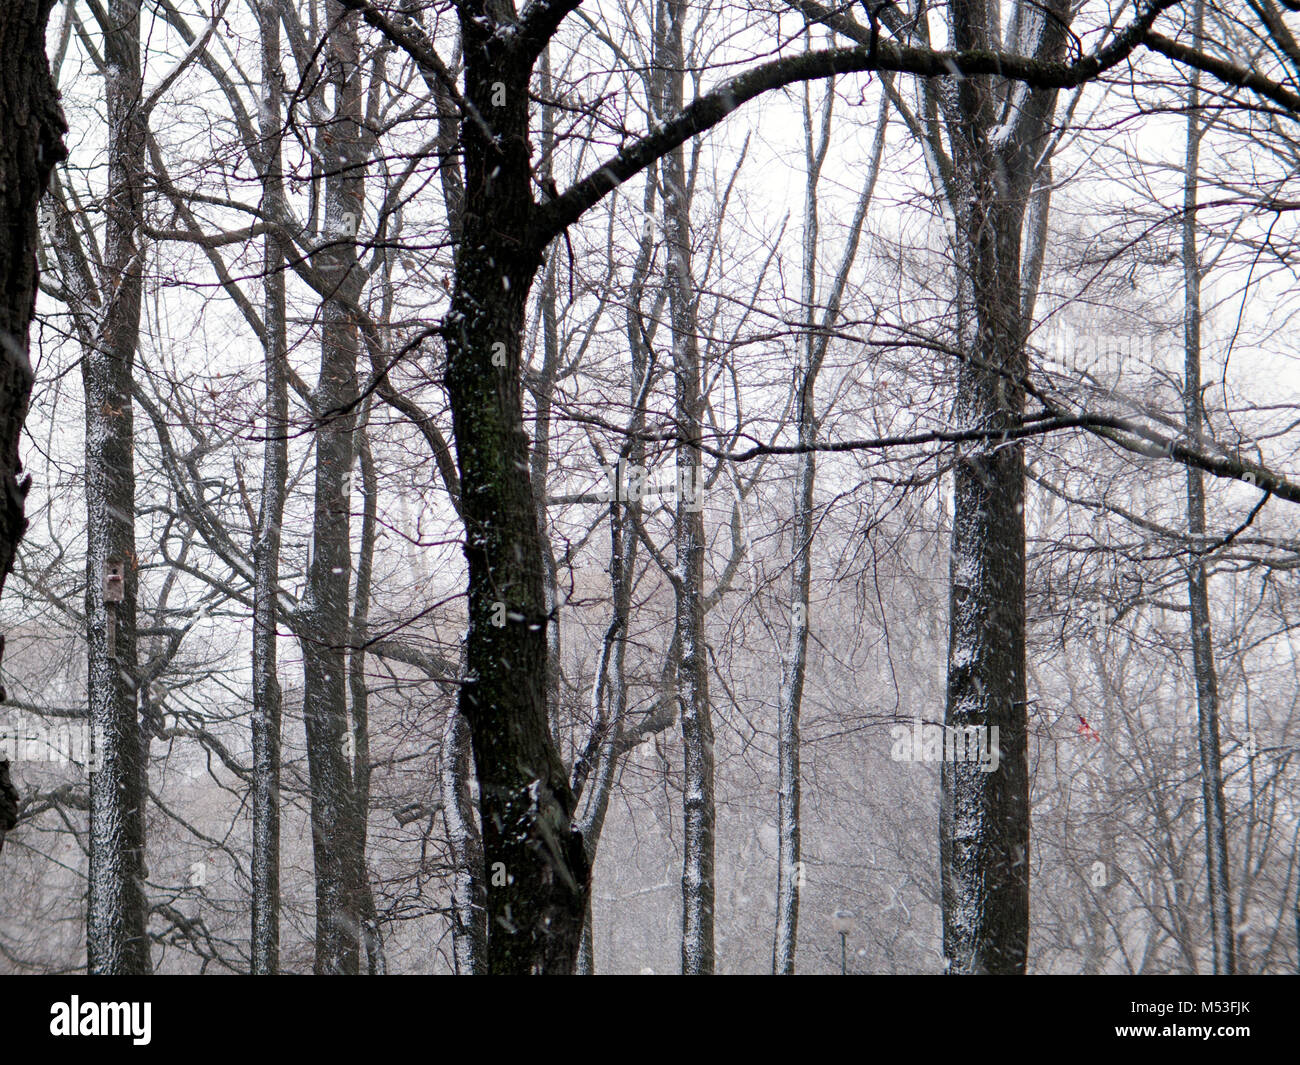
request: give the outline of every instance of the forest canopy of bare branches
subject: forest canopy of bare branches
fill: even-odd
[[[13,0],[0,11],[0,482],[0,672],[0,973],[637,973],[1271,974],[1300,968],[1300,361],[1300,7],[1292,0]]]

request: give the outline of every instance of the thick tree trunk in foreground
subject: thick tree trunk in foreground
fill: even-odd
[[[955,467],[950,606],[950,638],[946,725],[983,728],[999,730],[1000,766],[992,773],[974,761],[942,763],[941,841],[945,955],[953,972],[1023,973],[1028,945],[1028,863],[1029,829],[1024,596],[1023,449],[994,442],[969,447]],[[975,309],[969,355],[985,365],[965,362],[958,373],[957,426],[995,429],[1012,426],[1023,412],[1024,391],[1008,380],[1023,377],[1024,363],[1019,333],[1019,291],[1015,272],[990,272],[974,281]],[[1018,261],[1019,225],[1013,209],[993,204],[992,181],[977,189],[968,231],[974,236],[965,267],[977,276],[981,265]]]
[[[482,120],[461,125],[466,195],[450,311],[444,323],[448,388],[460,472],[469,580],[466,673],[459,706],[470,724],[479,785],[486,881],[489,969],[494,973],[573,972],[581,935],[588,887],[588,866],[581,837],[574,825],[574,800],[563,764],[551,738],[546,697],[549,684],[545,570],[522,411],[520,369],[526,296],[541,262],[542,241],[534,234],[528,139],[528,89],[532,59],[517,41],[492,33],[488,20],[476,20],[473,5],[461,8],[466,100]]]
[[[65,127],[44,51],[45,25],[54,0],[13,0],[0,7],[0,53],[7,58],[0,66],[0,239],[0,593],[13,566],[17,548],[26,527],[24,504],[30,480],[22,477],[19,443],[33,383],[28,334],[34,312],[37,287],[38,203],[45,190],[52,167],[66,155],[62,139]],[[17,796],[10,781],[7,761],[0,759],[0,849],[17,816]]]
[[[101,740],[100,768],[91,776],[90,861],[87,931],[89,972],[101,974],[137,974],[150,972],[144,861],[147,739],[139,724],[136,616],[138,573],[134,533],[135,497],[132,381],[139,336],[144,258],[141,233],[146,135],[139,107],[142,89],[139,0],[113,0],[108,7],[105,42],[109,172],[105,216],[105,274],[99,287],[106,302],[95,339],[82,362],[86,412],[87,587],[86,594],[90,721]]]
[[[1001,760],[993,772],[973,761],[943,762],[940,837],[945,961],[951,973],[1020,974],[1026,970],[1029,929],[1029,794],[1025,644],[1024,447],[993,438],[963,448],[953,473],[954,513],[951,553],[950,638],[945,722],[949,726],[983,728],[991,748],[996,734]],[[958,428],[995,432],[1019,424],[1024,412],[1026,301],[1022,303],[1021,238],[1026,209],[1055,106],[1055,91],[1032,91],[988,76],[959,80],[950,102],[949,134],[953,155],[949,201],[954,215],[960,343],[965,356],[958,371],[954,422]],[[954,43],[959,49],[998,48],[998,20],[987,0],[956,0],[949,11]],[[1021,11],[1019,44],[1027,53],[1049,58],[1059,55],[1069,15],[1064,5],[1053,3],[1050,10]]]

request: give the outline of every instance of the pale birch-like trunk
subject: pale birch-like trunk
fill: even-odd
[[[591,742],[595,751],[584,751],[573,768],[573,787],[582,804],[579,821],[589,863],[593,868],[620,760],[625,750],[623,727],[628,706],[626,644],[639,541],[634,529],[642,510],[640,500],[620,501],[617,496],[609,502],[610,546],[609,576],[612,610],[593,684],[593,724]],[[644,429],[645,405],[650,383],[650,355],[645,342],[645,318],[641,303],[655,253],[655,227],[649,222],[655,212],[656,182],[646,181],[641,212],[646,220],[628,291],[625,333],[630,358],[629,403],[631,410],[627,438],[616,459],[633,467],[644,466],[645,444],[638,434]],[[595,975],[593,914],[589,896],[578,962],[578,974]]]
[[[463,714],[453,707],[443,733],[440,766],[441,796],[453,871],[450,901],[454,966],[457,975],[486,975],[488,971],[485,889],[482,837],[476,825],[469,783],[472,762],[469,725]]]
[[[368,814],[370,803],[370,772],[369,703],[365,669],[368,626],[378,520],[378,475],[366,428],[362,425],[356,432],[357,464],[361,477],[362,517],[349,645],[348,674],[352,730],[354,798],[357,837],[353,844],[357,863],[363,939],[368,975],[384,975],[387,969],[386,954],[366,858],[368,839]],[[364,407],[363,422],[369,418],[369,402]]]

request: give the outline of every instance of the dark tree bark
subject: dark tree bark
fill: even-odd
[[[6,833],[14,828],[17,823],[20,797],[11,780],[8,760],[2,760],[0,764],[0,849],[2,849]]]
[[[0,7],[0,76],[0,234],[0,593],[13,566],[17,549],[27,524],[23,507],[31,479],[22,477],[19,445],[34,379],[29,356],[29,327],[34,314],[37,288],[38,205],[54,165],[66,155],[63,140],[65,126],[45,52],[45,27],[54,0],[15,0]],[[8,761],[0,759],[0,849],[6,833],[16,825],[18,797],[10,781]],[[5,643],[0,635],[0,656]]]
[[[994,439],[964,450],[954,468],[954,515],[951,552],[950,640],[945,721],[948,726],[997,730],[1001,764],[993,773],[972,762],[943,762],[940,837],[945,959],[950,973],[1024,973],[1028,953],[1030,828],[1025,640],[1024,446]],[[1021,240],[1025,213],[1055,105],[1055,90],[1033,91],[995,77],[960,78],[947,101],[952,162],[948,198],[954,217],[959,341],[964,358],[958,371],[954,421],[957,427],[996,431],[1017,425],[1024,414],[1025,340],[1029,328],[1022,299]],[[959,51],[999,48],[996,8],[985,0],[956,0],[950,9],[952,39]],[[1033,56],[1054,60],[1061,52],[1069,6],[1056,2],[1023,17],[1020,41]]]
[[[535,52],[517,37],[498,34],[478,2],[460,7],[466,101],[478,118],[461,124],[465,195],[450,311],[443,326],[447,350],[446,384],[451,405],[461,483],[469,580],[469,630],[460,709],[470,723],[478,778],[487,888],[488,958],[492,973],[572,972],[585,914],[588,868],[566,771],[550,733],[547,702],[549,672],[544,553],[529,465],[529,444],[523,422],[520,376],[523,325],[528,291],[541,264],[544,244],[534,226],[528,134],[528,89]]]
[[[111,0],[103,23],[109,167],[105,216],[105,273],[99,282],[104,305],[96,335],[82,362],[86,414],[87,586],[86,593],[90,721],[101,739],[100,769],[91,776],[90,863],[87,932],[89,972],[99,974],[137,974],[151,972],[145,885],[145,814],[148,738],[140,726],[136,618],[139,569],[134,538],[135,494],[132,386],[139,335],[145,252],[142,240],[146,129],[141,109],[140,0]],[[109,593],[110,565],[121,567],[121,588]]]
[[[395,21],[365,0],[331,0],[356,12],[417,61],[427,82],[440,86],[439,102],[458,111],[463,181],[445,182],[456,255],[451,304],[441,330],[447,354],[446,382],[453,419],[469,575],[466,668],[459,705],[472,731],[484,846],[490,970],[503,973],[573,972],[586,908],[589,868],[581,833],[574,823],[574,796],[550,731],[546,696],[550,690],[543,539],[539,528],[521,403],[521,346],[527,295],[548,244],[615,188],[759,95],[792,83],[853,71],[896,70],[938,79],[963,72],[962,84],[996,75],[1050,87],[1076,86],[1124,60],[1160,9],[1150,8],[1101,52],[1070,65],[1004,54],[981,41],[979,47],[959,54],[881,44],[782,57],[732,76],[543,204],[533,201],[527,99],[533,65],[577,0],[531,0],[519,12],[511,0],[468,0],[458,5],[464,93],[416,20]],[[1060,27],[1053,21],[1048,33],[1059,49]],[[444,136],[438,152],[450,154],[450,140]],[[683,655],[704,651],[682,642]]]
[[[304,675],[303,711],[307,737],[316,892],[316,972],[325,975],[358,973],[363,905],[360,819],[365,815],[357,806],[351,763],[345,749],[348,726],[347,651],[350,633],[350,476],[354,458],[359,331],[353,308],[359,305],[364,281],[354,242],[363,206],[365,162],[361,131],[362,87],[359,65],[358,19],[330,0],[327,9],[331,29],[327,49],[327,74],[335,90],[334,111],[327,126],[319,131],[326,181],[322,243],[313,264],[338,297],[324,301],[320,372],[313,403],[317,418],[315,441],[316,471],[312,551],[298,633],[303,649]]]

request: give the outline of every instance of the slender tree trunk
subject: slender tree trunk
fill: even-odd
[[[628,704],[626,669],[627,630],[637,553],[638,538],[627,528],[627,518],[621,508],[640,504],[611,503],[610,523],[611,551],[609,568],[613,611],[603,648],[593,695],[595,727],[600,735],[595,765],[582,796],[583,807],[579,822],[587,851],[588,862],[593,868],[621,756],[623,735],[622,728]],[[577,971],[583,975],[594,975],[594,924],[589,897]]]
[[[1111,927],[1110,907],[1117,870],[1115,820],[1111,783],[1116,778],[1113,771],[1113,738],[1117,732],[1119,717],[1115,710],[1115,690],[1106,668],[1104,633],[1097,632],[1090,637],[1090,649],[1102,697],[1099,719],[1089,721],[1101,738],[1096,758],[1100,763],[1100,771],[1087,774],[1093,799],[1093,811],[1088,820],[1090,834],[1096,838],[1095,863],[1099,863],[1100,877],[1094,875],[1098,870],[1097,864],[1091,865],[1088,872],[1089,891],[1086,902],[1088,928],[1084,967],[1084,974],[1097,975],[1104,973],[1108,954],[1106,947]]]
[[[549,659],[547,701],[550,708],[552,729],[558,736],[560,705],[561,628],[558,612],[559,593],[557,563],[547,524],[547,483],[551,453],[551,419],[555,388],[561,353],[558,320],[557,272],[560,242],[554,242],[542,273],[539,306],[542,343],[542,364],[533,386],[535,412],[531,462],[531,476],[537,504],[537,517],[543,552],[546,614],[553,619],[547,630]],[[555,147],[554,108],[545,102],[540,106],[540,160],[537,168],[539,181],[554,189],[553,156]],[[537,66],[539,94],[543,101],[549,100],[552,92],[548,49],[542,52]]]
[[[678,487],[675,527],[676,627],[682,641],[677,680],[684,749],[684,816],[682,972],[688,975],[712,974],[715,969],[714,917],[715,899],[715,828],[714,759],[703,601],[704,525],[699,493],[702,489],[703,465],[700,447],[702,407],[696,292],[693,279],[689,191],[687,187],[684,146],[678,146],[662,157],[661,164],[677,426],[679,437],[676,452]],[[669,0],[664,4],[660,43],[666,75],[663,114],[676,114],[683,106],[685,71],[683,36],[688,7],[686,0]]]
[[[459,975],[483,975],[488,972],[487,937],[482,836],[475,825],[469,783],[471,760],[470,732],[468,723],[462,714],[453,709],[444,732],[440,770],[443,811],[454,872],[451,893],[451,917],[455,971]]]
[[[791,548],[793,556],[791,580],[790,630],[778,712],[778,871],[773,974],[794,975],[800,882],[800,766],[799,723],[807,661],[812,563],[813,507],[817,457],[812,449],[817,433],[815,390],[820,361],[816,326],[819,178],[829,145],[835,84],[827,82],[821,138],[815,138],[815,113],[810,99],[811,86],[804,85],[805,189],[802,263],[801,308],[805,316],[795,402],[798,443],[803,450],[796,456],[792,506]]]
[[[139,335],[144,258],[141,233],[146,137],[140,105],[142,86],[140,57],[141,11],[139,0],[110,0],[104,32],[109,165],[105,219],[105,276],[100,286],[107,300],[95,341],[81,363],[85,395],[86,440],[88,689],[91,726],[101,744],[100,768],[91,778],[89,901],[87,919],[88,969],[93,974],[143,974],[151,971],[145,879],[145,808],[148,740],[139,725],[136,614],[139,569],[134,538],[135,498],[132,380]]]
[[[45,28],[54,0],[20,0],[0,7],[0,53],[8,58],[0,67],[0,219],[4,220],[0,248],[0,316],[0,593],[13,566],[18,545],[27,526],[24,505],[31,478],[22,476],[19,442],[33,383],[29,351],[29,326],[34,314],[37,285],[38,204],[46,188],[52,167],[66,155],[62,139],[65,127],[44,47]],[[7,831],[16,825],[18,796],[10,780],[8,761],[0,759],[0,849]],[[5,643],[0,635],[0,656]],[[0,686],[0,703],[6,697]]]
[[[510,35],[493,34],[491,23],[470,4],[460,9],[465,65],[465,96],[475,115],[461,125],[465,195],[451,304],[443,329],[448,354],[446,378],[459,464],[469,580],[466,673],[459,704],[472,729],[485,857],[489,967],[493,973],[573,972],[587,903],[588,868],[565,767],[551,737],[546,697],[549,681],[545,569],[523,420],[520,379],[523,324],[528,291],[541,263],[542,242],[534,235],[528,140],[528,96],[531,58]]]
[[[282,521],[287,485],[287,340],[284,251],[276,231],[270,231],[264,241],[264,369],[266,404],[261,505],[254,546],[252,755],[253,759],[252,938],[252,974],[275,974],[279,968],[281,690],[277,670],[277,602]],[[261,113],[263,209],[270,218],[278,219],[284,216],[281,152],[282,74],[280,59],[280,0],[264,0],[257,6],[262,49],[262,108]]]
[[[814,533],[815,445],[818,428],[815,397],[816,383],[840,309],[882,163],[889,101],[882,97],[871,159],[838,270],[826,294],[824,312],[817,314],[818,211],[820,175],[831,141],[834,82],[828,83],[820,139],[814,146],[814,121],[810,100],[805,94],[806,147],[805,228],[804,232],[802,302],[806,317],[796,407],[799,445],[808,449],[796,456],[792,529],[791,627],[780,701],[778,728],[778,878],[773,973],[793,974],[795,969],[801,862],[800,839],[800,751],[799,728],[811,618],[812,545]]]
[[[573,783],[582,805],[580,824],[589,863],[593,869],[623,746],[623,727],[628,706],[626,663],[627,636],[639,542],[633,527],[642,512],[640,499],[621,501],[616,494],[609,507],[610,547],[609,575],[612,612],[593,686],[593,727],[594,755],[584,751],[574,768]],[[646,221],[628,289],[625,335],[630,358],[628,435],[616,459],[636,468],[645,465],[645,442],[638,436],[644,429],[646,401],[649,389],[650,355],[644,338],[645,317],[641,304],[647,280],[655,258],[655,229],[649,222],[655,209],[656,183],[651,180],[645,183],[642,211]],[[577,971],[583,975],[594,975],[594,919],[589,895]],[[621,483],[621,475],[616,468],[615,485]]]
[[[348,662],[352,717],[354,801],[357,813],[356,822],[357,840],[353,843],[360,868],[358,889],[361,897],[363,938],[369,975],[383,975],[386,971],[386,957],[366,857],[368,841],[368,815],[370,804],[370,758],[368,698],[365,669],[369,610],[378,519],[378,476],[366,428],[357,429],[357,463],[360,471],[363,506]],[[364,415],[368,419],[368,403]]]
[[[1187,529],[1194,545],[1188,564],[1189,618],[1198,711],[1198,743],[1200,755],[1207,874],[1214,973],[1235,974],[1236,965],[1219,726],[1219,703],[1208,592],[1208,572],[1200,548],[1206,529],[1203,475],[1199,469],[1187,467]],[[1192,440],[1200,440],[1204,419],[1201,389],[1201,275],[1196,234],[1199,178],[1199,144],[1201,135],[1199,73],[1193,70],[1188,96],[1182,232],[1182,262],[1184,278],[1184,335],[1185,357],[1184,406],[1187,433]],[[1196,0],[1193,35],[1199,40],[1204,18],[1204,0]]]
[[[306,725],[316,886],[316,972],[326,974],[356,974],[359,964],[362,901],[359,843],[361,836],[351,765],[345,747],[348,725],[347,657],[351,566],[350,521],[350,484],[356,421],[358,325],[350,308],[360,302],[363,275],[357,261],[355,237],[362,211],[365,163],[360,145],[362,104],[357,18],[329,0],[328,75],[335,89],[335,108],[328,127],[319,130],[326,184],[322,246],[316,257],[318,269],[340,295],[324,302],[320,374],[313,402],[319,420],[315,431],[316,473],[312,553],[299,629],[304,661],[303,716]]]

